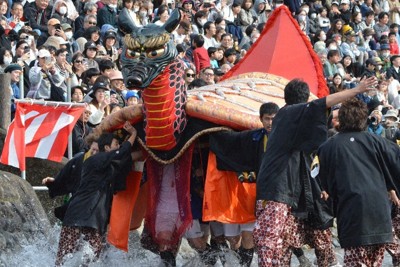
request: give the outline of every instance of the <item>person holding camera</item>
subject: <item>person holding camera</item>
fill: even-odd
[[[45,43],[50,36],[56,36],[60,37],[65,40],[67,40],[67,38],[61,26],[61,24],[59,20],[55,18],[53,18],[48,21],[48,27],[47,25],[48,31],[48,33],[42,33],[42,35],[38,38],[37,42],[37,46],[39,47]]]
[[[35,64],[30,70],[29,74],[29,78],[31,85],[30,89],[26,96],[27,98],[40,99],[50,100],[52,97],[52,85],[59,88],[64,80],[64,77],[62,77],[56,67],[48,49],[43,48],[38,51],[38,59]]]
[[[368,132],[385,137],[385,129],[381,123],[382,121],[382,113],[378,110],[373,110],[368,118]]]

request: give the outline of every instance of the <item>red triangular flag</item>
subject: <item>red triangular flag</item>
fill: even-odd
[[[275,10],[269,19],[263,31],[257,41],[247,53],[245,57],[226,74],[223,79],[250,72],[260,72],[274,74],[289,79],[300,78],[307,82],[312,93],[319,97],[327,96],[329,92],[323,73],[322,65],[318,57],[314,51],[308,38],[300,29],[297,22],[294,20],[287,7],[283,5]]]

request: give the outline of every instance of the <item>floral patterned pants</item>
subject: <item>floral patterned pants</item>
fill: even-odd
[[[98,258],[103,247],[102,236],[96,229],[87,227],[75,227],[63,226],[61,230],[59,243],[56,261],[55,266],[62,266],[65,260],[65,256],[68,254],[71,254],[79,250],[80,246],[80,240],[83,236],[83,240],[89,242],[89,243],[93,250],[96,258]]]
[[[253,233],[254,239],[258,252],[259,266],[290,266],[291,252],[291,247],[300,247],[305,244],[308,244],[315,248],[317,258],[318,266],[325,267],[336,260],[331,243],[331,233],[329,229],[325,230],[317,230],[313,229],[306,224],[291,214],[291,208],[286,204],[270,201],[258,200],[256,204],[256,215],[257,219]]]

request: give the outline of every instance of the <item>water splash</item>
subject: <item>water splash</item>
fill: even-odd
[[[55,224],[48,232],[48,237],[38,237],[29,244],[24,245],[20,251],[12,253],[12,255],[0,256],[0,267],[47,267],[54,266],[61,227]],[[157,267],[162,266],[160,258],[151,252],[143,249],[140,245],[140,233],[137,231],[131,231],[129,238],[129,252],[127,253],[117,249],[110,245],[106,246],[100,258],[97,262],[88,264],[89,267]],[[177,256],[177,267],[204,267],[197,253],[190,247],[184,238],[179,253]],[[89,246],[84,246],[81,251],[68,258],[64,266],[69,267],[77,267],[81,265],[85,258],[93,253]],[[228,252],[225,256],[227,262],[224,267],[239,267],[238,261],[233,252]],[[313,262],[315,261],[314,251],[310,249],[305,251],[306,256]],[[338,261],[343,264],[343,250],[335,249]],[[388,266],[392,266],[390,256],[385,253],[384,267]],[[257,255],[254,255],[253,261],[251,267],[257,267]],[[297,259],[293,257],[291,266],[299,266]],[[221,261],[218,261],[215,267],[222,267]]]

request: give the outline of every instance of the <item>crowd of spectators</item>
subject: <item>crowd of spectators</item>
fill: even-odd
[[[239,62],[259,37],[273,10],[282,5],[287,5],[300,28],[309,38],[323,65],[324,74],[331,93],[355,87],[363,76],[377,76],[381,85],[368,95],[360,96],[373,109],[380,111],[378,126],[385,120],[385,112],[390,111],[393,115],[400,107],[399,85],[400,75],[399,71],[400,63],[399,46],[400,2],[396,0],[290,0],[164,0],[100,0],[56,0],[14,1],[0,0],[0,72],[14,73],[12,84],[13,98],[28,98],[58,101],[83,101],[89,103],[91,115],[88,122],[91,127],[96,126],[105,116],[131,103],[140,101],[140,92],[126,90],[124,85],[119,61],[123,43],[123,33],[118,30],[118,14],[123,9],[127,10],[134,25],[141,27],[151,23],[162,25],[167,21],[172,10],[179,7],[184,17],[171,36],[186,67],[185,80],[189,89],[217,82],[231,68]],[[24,78],[24,92],[18,91],[20,72]],[[68,96],[68,87],[73,88]]]

